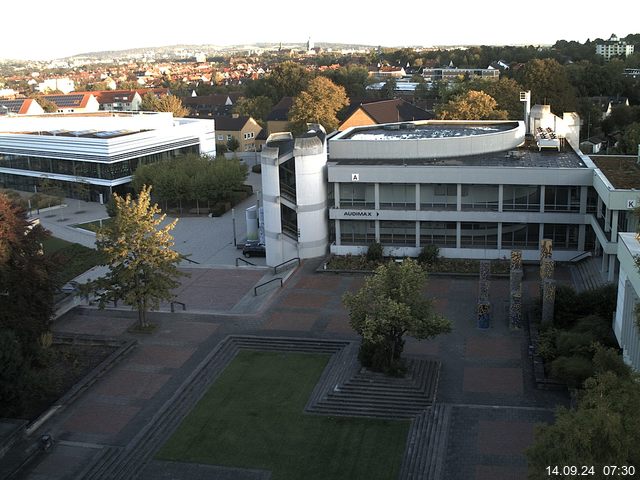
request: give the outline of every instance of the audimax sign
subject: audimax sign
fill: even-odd
[[[379,216],[379,212],[374,211],[370,210],[343,210],[342,213],[342,217],[349,218],[374,218]]]

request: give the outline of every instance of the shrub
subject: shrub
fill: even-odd
[[[112,195],[111,197],[105,205],[106,211],[106,212],[110,218],[112,218],[116,216],[117,212],[116,204],[114,199]]]
[[[597,341],[603,344],[603,345],[615,347],[617,343],[614,336],[610,321],[597,315],[588,315],[590,316],[583,317],[577,320],[575,324],[571,329],[572,332],[581,333],[589,333],[593,335]]]
[[[590,315],[595,314],[605,319],[611,319],[616,307],[617,295],[617,287],[613,284],[607,284],[597,289],[576,293],[574,289],[568,286],[562,285],[557,287],[554,314],[554,325],[561,327],[570,327],[574,325],[579,318],[586,317]]]
[[[625,364],[620,354],[614,348],[606,348],[601,346],[597,346],[593,360],[594,369],[596,374],[601,374],[607,372],[612,372],[620,378],[630,378],[632,372],[629,366]]]
[[[383,259],[383,247],[379,242],[374,242],[369,245],[366,256],[367,260],[375,262],[381,262]]]
[[[418,256],[418,262],[424,265],[430,265],[434,263],[438,260],[439,256],[439,247],[435,245],[425,245],[421,250],[420,254]]]
[[[552,327],[544,331],[541,331],[539,334],[537,346],[537,352],[540,357],[547,362],[551,361],[557,357],[556,338],[558,330]]]
[[[574,356],[561,356],[554,360],[551,365],[551,375],[555,378],[566,383],[569,387],[576,388],[580,388],[586,379],[594,375],[594,369],[592,361],[588,358],[578,355]]]
[[[596,340],[593,334],[569,331],[561,331],[557,334],[555,342],[558,357],[564,356],[579,355],[586,357],[591,358],[593,354],[593,347],[592,345]]]

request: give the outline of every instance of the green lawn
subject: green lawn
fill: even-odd
[[[346,479],[387,480],[397,478],[402,459],[410,421],[390,421],[359,418],[331,417],[304,414],[303,409],[328,360],[328,356],[320,355],[241,351],[184,421],[176,432],[157,455],[158,459],[271,470],[273,480],[316,480]]]
[[[59,267],[56,272],[57,276],[56,280],[59,285],[63,285],[77,276],[97,265],[101,262],[101,255],[95,250],[76,243],[72,243],[55,237],[50,237],[43,242],[43,248],[45,255],[50,256],[56,261]]]
[[[97,232],[101,226],[100,224],[100,220],[96,220],[98,221],[87,222],[82,224],[77,224],[73,226],[79,228],[80,228],[94,232],[98,233]],[[110,218],[102,220],[102,226],[106,226],[113,222],[113,218]]]

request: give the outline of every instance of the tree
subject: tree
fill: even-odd
[[[183,117],[189,114],[188,109],[184,107],[181,100],[177,96],[171,95],[166,95],[159,97],[150,92],[148,92],[143,96],[140,109],[144,111],[169,112],[173,113],[173,117]]]
[[[347,95],[352,102],[355,99],[363,99],[366,95],[366,86],[370,83],[370,79],[367,68],[357,65],[350,65],[334,70],[328,70],[322,74],[338,85],[344,87]]]
[[[265,96],[258,96],[253,98],[241,97],[234,106],[233,111],[239,115],[250,116],[260,123],[263,123],[273,106],[273,103],[269,97]]]
[[[507,77],[502,77],[497,80],[483,80],[479,79],[469,82],[469,90],[474,90],[481,91],[492,97],[496,102],[496,109],[507,111],[507,119],[523,119],[524,111],[523,105],[520,101],[520,92],[524,90],[522,86],[515,80]]]
[[[294,62],[288,61],[275,66],[269,75],[266,80],[272,91],[272,100],[275,102],[286,96],[294,97],[307,88],[311,75],[304,66]]]
[[[348,292],[343,296],[343,302],[348,310],[352,328],[363,337],[359,357],[363,365],[378,370],[392,372],[401,367],[401,356],[404,344],[403,335],[408,334],[418,339],[429,339],[439,334],[451,331],[451,323],[433,310],[431,301],[423,298],[422,291],[427,275],[415,261],[408,259],[400,263],[390,262],[377,268],[374,275],[366,279],[363,287],[356,294]]]
[[[526,63],[524,67],[520,69],[515,77],[524,88],[531,91],[531,99],[533,103],[550,105],[553,112],[561,115],[564,112],[576,111],[576,99],[574,89],[570,82],[565,68],[555,60],[546,58],[547,59],[534,59]]]
[[[33,351],[40,335],[48,330],[51,316],[53,312],[53,296],[55,288],[53,277],[55,266],[42,252],[42,243],[48,236],[48,232],[38,224],[32,224],[28,221],[24,210],[15,204],[5,194],[0,194],[0,329],[8,329],[14,331],[22,346],[22,351],[28,354]]]
[[[622,153],[630,155],[638,155],[638,146],[640,143],[640,123],[634,122],[629,125],[625,128],[621,139],[619,148]]]
[[[438,118],[450,120],[500,120],[507,119],[507,112],[503,110],[496,110],[497,103],[492,97],[481,91],[471,90],[463,94],[457,96],[452,99],[438,111]]]
[[[632,374],[616,353],[610,354],[601,351],[596,361],[598,374],[585,382],[585,390],[581,395],[576,410],[561,408],[557,411],[555,423],[547,426],[539,426],[536,430],[534,443],[527,452],[530,480],[546,477],[546,467],[550,465],[593,465],[596,473],[588,478],[607,479],[612,475],[605,475],[602,468],[606,465],[633,465],[637,469],[640,461],[640,377],[636,374]]]
[[[178,270],[177,266],[181,259],[180,255],[170,248],[175,244],[170,233],[177,223],[177,219],[161,227],[165,218],[156,204],[151,205],[150,187],[143,186],[136,201],[128,194],[125,199],[114,194],[117,212],[113,223],[99,231],[96,242],[98,248],[105,256],[109,272],[103,277],[89,283],[87,289],[95,293],[102,309],[107,302],[121,300],[137,310],[139,328],[148,327],[147,310],[158,308],[161,301],[170,301],[175,297],[171,290],[179,286],[178,277],[185,275]]]
[[[227,142],[226,145],[227,149],[232,152],[236,152],[240,146],[240,143],[237,138],[236,138],[232,136]]]
[[[328,133],[337,129],[339,122],[336,116],[337,112],[348,104],[348,102],[344,88],[336,85],[330,79],[323,77],[317,77],[309,83],[308,88],[295,98],[289,114],[289,120],[292,125],[292,130],[296,133],[300,133],[306,130],[306,123],[318,123],[322,125]]]
[[[394,99],[396,95],[397,82],[395,78],[389,78],[382,87],[380,91],[380,99]]]

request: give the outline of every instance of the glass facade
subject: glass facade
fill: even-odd
[[[420,246],[431,245],[435,245],[439,247],[456,247],[456,222],[436,222],[424,221],[420,223]]]
[[[513,223],[502,223],[502,248],[529,249],[537,249],[539,245],[539,236],[540,228],[539,224]]]
[[[416,221],[380,221],[380,244],[387,246],[416,246]]]
[[[574,186],[569,187],[565,186],[545,186],[545,200],[544,211],[549,212],[557,211],[560,212],[579,212],[580,208],[580,187]]]
[[[474,223],[470,222],[461,222],[461,248],[488,248],[497,249],[497,237],[498,223],[486,223],[478,222]]]
[[[473,210],[498,211],[499,199],[499,192],[498,185],[464,185],[462,187],[463,193],[461,201],[461,210]]]
[[[503,190],[503,211],[539,211],[540,207],[540,200],[541,190],[539,186],[504,185]]]
[[[556,224],[544,224],[544,238],[548,238],[552,240],[554,249],[575,250],[578,248],[578,234],[579,230],[578,225]]]
[[[381,209],[390,209],[415,210],[415,197],[415,184],[379,184],[380,206]]]
[[[374,184],[353,182],[354,183],[341,183],[339,188],[340,196],[340,208],[347,208],[354,207],[366,209],[371,209],[375,208],[375,188]]]
[[[340,224],[340,236],[341,244],[346,245],[368,245],[375,242],[375,221],[356,220],[354,221],[342,221]]]
[[[422,210],[457,210],[457,184],[420,184],[420,202]]]
[[[92,162],[77,160],[0,154],[0,167],[13,169],[37,171],[45,174],[49,173],[97,179],[114,180],[132,175],[138,165],[154,163],[190,153],[199,154],[199,147],[196,145],[172,150],[114,162]]]

